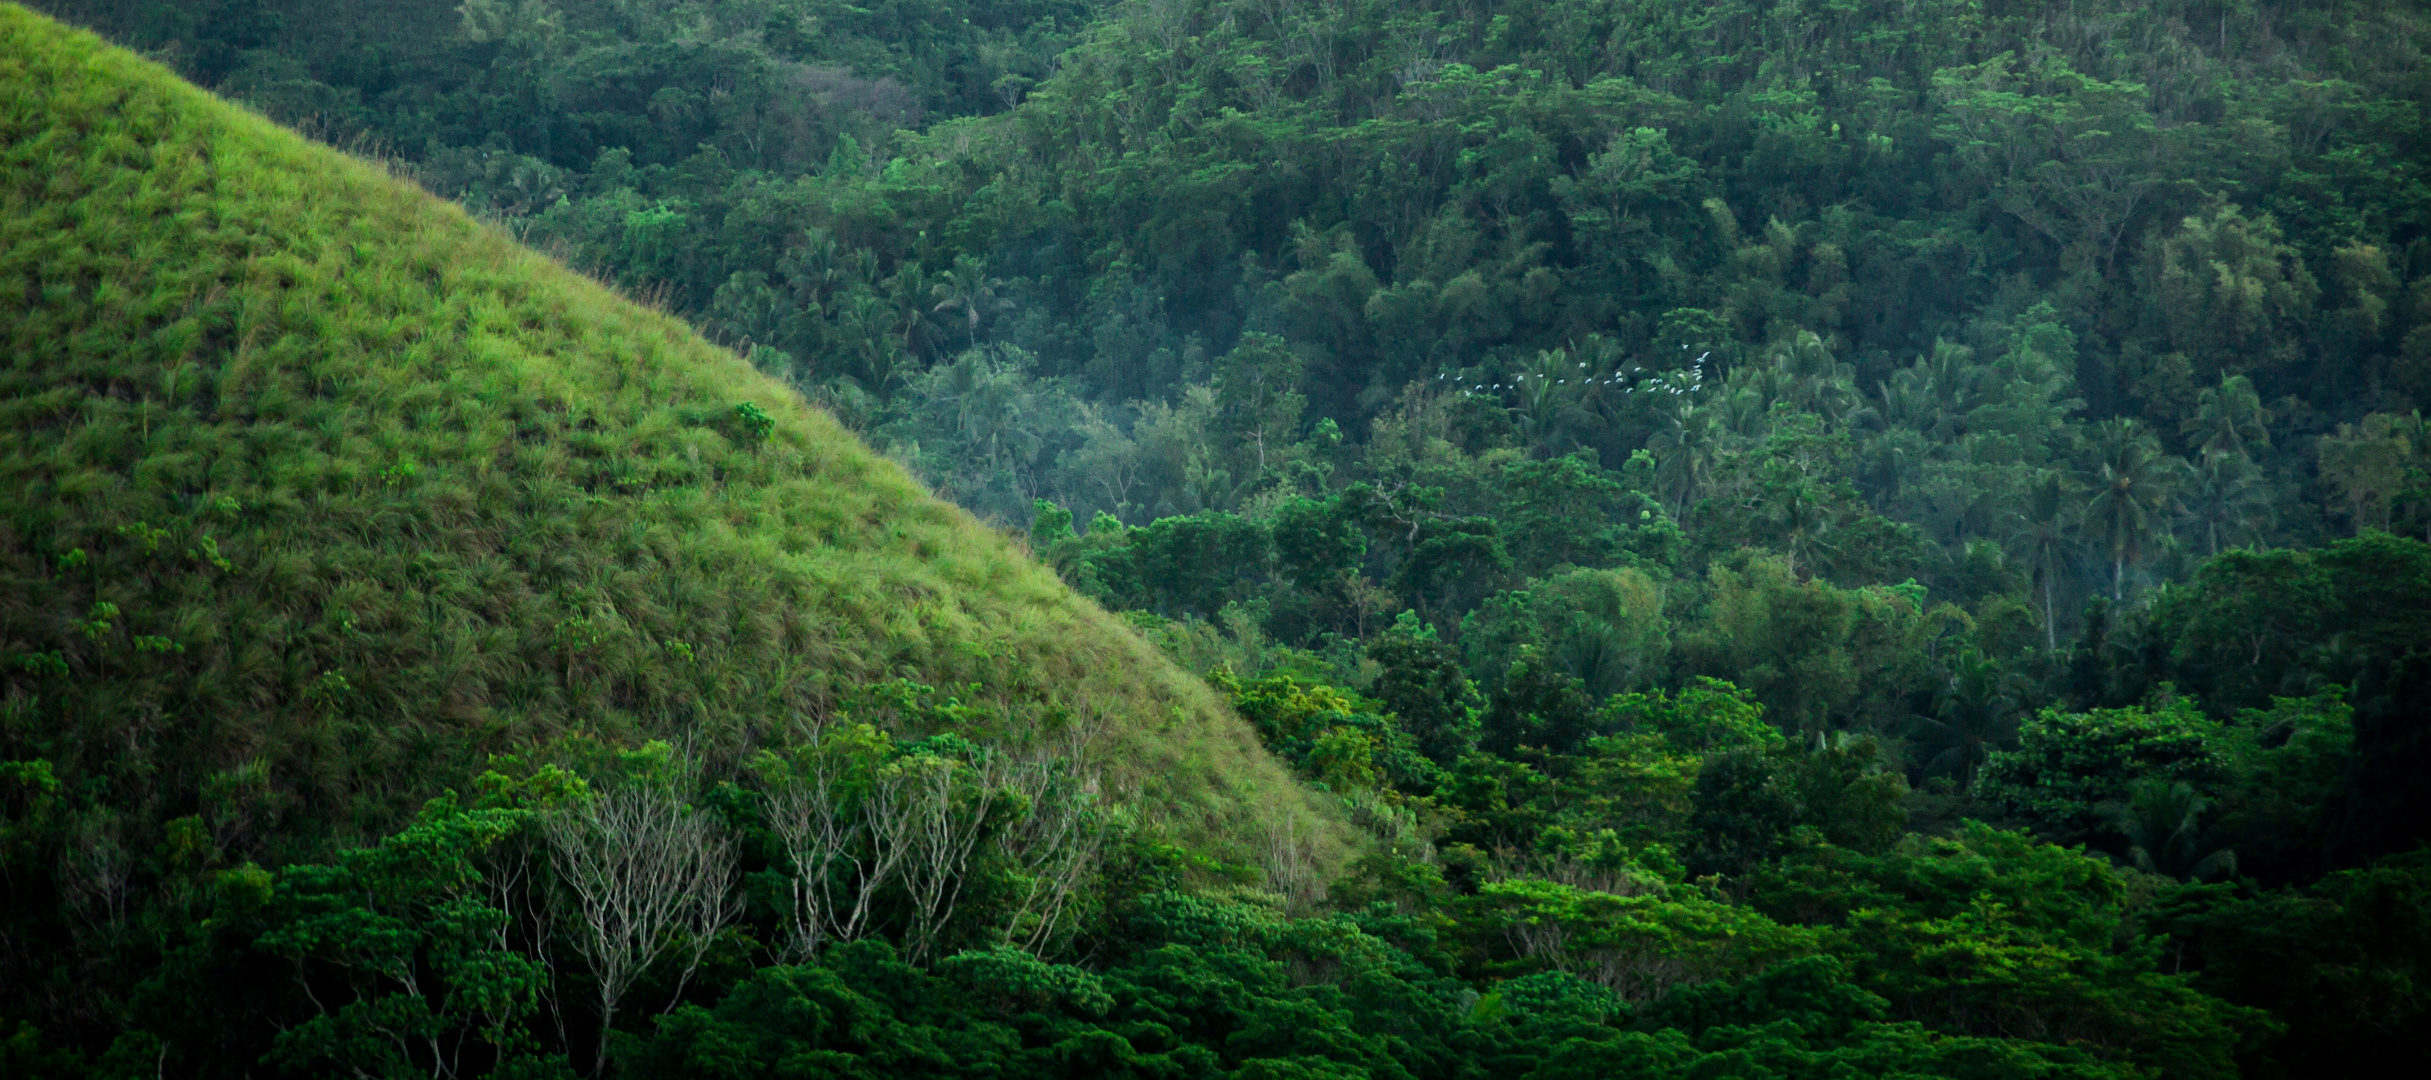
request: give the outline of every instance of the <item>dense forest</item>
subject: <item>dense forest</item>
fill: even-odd
[[[943,660],[983,612],[773,705],[738,676],[683,699],[724,741],[627,725],[574,689],[622,664],[579,616],[549,617],[534,674],[569,721],[456,749],[338,827],[314,825],[309,768],[217,762],[170,783],[93,870],[108,802],[140,771],[101,737],[67,746],[44,726],[128,695],[43,682],[85,675],[119,608],[48,581],[86,572],[50,514],[10,504],[8,605],[57,608],[57,650],[11,610],[0,748],[0,1071],[28,1075],[1579,1077],[1612,1075],[2085,1077],[2372,1076],[2431,1068],[2431,249],[2431,16],[2403,0],[1721,0],[898,0],[33,0],[207,89],[460,204],[489,228],[695,328],[1017,546],[1188,673],[1188,688],[1128,697],[1040,660]],[[1291,814],[1178,827],[1139,773],[1007,735],[1076,710],[1142,731],[1217,694],[1298,781]],[[98,295],[29,237],[0,269],[0,319]],[[657,491],[758,469],[659,443],[624,452],[603,492]],[[768,443],[755,403],[709,420],[721,447]],[[345,686],[297,677],[297,724],[327,723]],[[646,912],[610,902],[643,870],[679,884]],[[15,147],[40,127],[27,94],[1,122]],[[19,177],[0,213],[55,197]],[[108,543],[158,547],[140,521]]]

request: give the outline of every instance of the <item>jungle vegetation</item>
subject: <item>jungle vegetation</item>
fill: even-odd
[[[2425,15],[2402,1],[1129,0],[1123,3],[783,0],[41,0],[151,63],[13,8],[0,15],[6,432],[0,688],[0,1066],[13,1075],[1538,1077],[1599,1076],[2375,1076],[2431,1066],[2431,715],[2431,83]]]

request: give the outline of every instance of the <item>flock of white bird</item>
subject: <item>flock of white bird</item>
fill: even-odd
[[[1665,392],[1675,395],[1702,390],[1702,365],[1712,354],[1708,351],[1695,358],[1689,370],[1689,381],[1684,385],[1665,384],[1661,375],[1647,381],[1650,393]],[[1473,396],[1477,393],[1522,388],[1518,383],[1523,383],[1531,377],[1526,374],[1512,375],[1513,384],[1476,382],[1467,382],[1467,376],[1456,373],[1438,374],[1438,380],[1451,382],[1465,396]],[[1587,376],[1577,380],[1583,385],[1609,385],[1623,383],[1627,377],[1617,369],[1605,377]],[[1633,382],[1622,387],[1623,394],[1633,393],[1641,384]],[[1633,366],[1628,376],[1645,373],[1648,369]],[[1552,379],[1555,385],[1565,385],[1571,380],[1567,378]],[[1578,365],[1583,371],[1588,365],[1582,362]],[[1546,376],[1538,375],[1540,383]],[[1683,352],[1689,347],[1683,344]]]

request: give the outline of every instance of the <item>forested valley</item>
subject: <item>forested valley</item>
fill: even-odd
[[[0,519],[0,1074],[29,1075],[1328,1077],[2330,1077],[2431,1068],[2431,13],[2406,0],[998,0],[26,0],[266,117],[459,204],[490,230],[683,322],[963,510],[1183,672],[1184,688],[1121,697],[1132,661],[1040,659],[1054,634],[926,583],[872,591],[837,610],[919,607],[919,625],[797,687],[777,590],[742,584],[756,540],[703,556],[685,588],[750,594],[713,630],[592,598],[521,619],[530,668],[441,750],[352,733],[414,716],[417,699],[331,657],[442,619],[329,600],[310,654],[260,681],[103,584],[102,563],[241,577],[276,544],[212,546],[291,504],[189,498],[195,536],[46,508],[76,483],[12,441],[0,480],[45,479]],[[605,450],[575,505],[782,479],[773,396],[693,408],[682,380],[650,385],[692,432]],[[87,724],[154,690],[232,710],[292,702],[299,728],[181,767]],[[0,269],[0,320],[107,298],[25,233]],[[348,445],[369,536],[449,467]],[[174,472],[148,394],[182,408],[174,370],[138,387],[104,358],[81,385],[143,406],[127,475]],[[1105,748],[1173,742],[1204,692],[1256,739],[1124,768]],[[1294,787],[1238,810],[1156,773],[1227,775],[1250,752],[1280,761]],[[0,114],[15,160],[1,215],[46,198],[28,92]],[[13,425],[65,409],[12,359]],[[857,505],[834,513],[886,544],[914,534]],[[967,559],[978,539],[903,540],[919,559]],[[448,308],[478,353],[483,303]],[[551,438],[600,440],[569,411]]]

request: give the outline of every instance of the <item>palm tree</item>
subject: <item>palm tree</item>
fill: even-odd
[[[2251,537],[2269,515],[2269,499],[2259,480],[2257,468],[2242,453],[2206,452],[2200,464],[2190,470],[2184,503],[2188,519],[2201,529],[2208,555],[2218,555],[2224,538]]]
[[[1880,388],[1886,415],[1894,422],[1946,443],[1957,439],[1965,415],[1981,403],[1980,378],[1972,367],[1973,349],[1937,339],[1933,353],[1898,371]]]
[[[1511,412],[1524,440],[1547,457],[1557,456],[1556,442],[1563,426],[1563,412],[1566,405],[1584,392],[1584,376],[1573,368],[1568,351],[1540,350],[1531,368],[1517,375],[1519,404]]]
[[[1929,452],[1922,435],[1906,428],[1892,428],[1874,434],[1861,444],[1858,452],[1857,473],[1861,484],[1870,491],[1870,503],[1879,512],[1886,512],[1898,501],[1908,482],[1927,458]]]
[[[2085,476],[2093,494],[2084,511],[2085,524],[2102,542],[2113,563],[2113,600],[2123,598],[2124,566],[2142,559],[2146,549],[2180,505],[2175,491],[2185,468],[2184,462],[2163,452],[2157,440],[2129,417],[2101,422],[2095,434],[2095,463]]]
[[[1772,516],[1783,531],[1788,549],[1787,571],[1795,578],[1800,548],[1823,548],[1822,534],[1830,527],[1830,504],[1811,483],[1802,479],[1786,487],[1772,505]]]
[[[1837,421],[1863,400],[1854,387],[1854,366],[1838,361],[1824,341],[1811,331],[1801,330],[1788,340],[1776,346],[1771,357],[1771,366],[1779,376],[1776,400],[1786,399],[1806,410],[1819,412]]]
[[[1925,747],[1937,751],[1923,763],[1926,769],[1956,772],[1961,790],[1971,787],[1975,773],[1992,752],[2014,738],[2018,725],[2017,681],[2014,675],[1977,651],[1969,648],[1953,658],[1947,682],[1935,697],[1936,717],[1917,717],[1913,726]]]
[[[1720,437],[1712,410],[1689,402],[1657,418],[1662,427],[1648,440],[1647,447],[1657,460],[1656,477],[1659,486],[1677,507],[1677,516],[1684,517],[1698,494],[1710,477]]]
[[[2197,448],[2206,453],[2246,454],[2248,446],[2268,447],[2270,443],[2268,429],[2272,414],[2264,408],[2255,389],[2245,376],[2233,375],[2225,378],[2219,387],[2199,391],[2195,416],[2184,421],[2181,431],[2196,441]]]
[[[898,336],[904,353],[916,356],[926,353],[937,330],[930,317],[934,312],[925,300],[932,288],[931,280],[917,263],[908,261],[882,283],[888,300],[892,305],[890,312],[890,329]]]
[[[1008,453],[1018,459],[1034,454],[1040,440],[1030,423],[1034,400],[1017,366],[990,362],[987,349],[968,350],[943,371],[933,393],[933,400],[952,411],[953,423],[972,447],[984,452],[991,471],[1006,468]]]
[[[2129,841],[2129,863],[2145,872],[2189,882],[2236,873],[2235,852],[2225,847],[2207,850],[2198,821],[2209,805],[2189,784],[2155,778],[2137,782],[2130,787],[2127,800],[2104,808],[2113,828]]]
[[[2056,471],[2044,473],[2042,480],[2030,489],[2023,508],[2013,513],[2018,526],[2008,542],[2011,553],[2033,566],[2040,579],[2048,648],[2056,654],[2055,586],[2061,567],[2077,547],[2076,526],[2071,519],[2069,494],[2063,476]]]
[[[903,351],[893,329],[894,309],[881,297],[866,289],[855,289],[839,306],[837,325],[857,363],[864,392],[884,399],[903,376]]]
[[[987,276],[983,262],[969,255],[958,255],[951,268],[941,274],[928,291],[937,301],[931,312],[960,311],[966,324],[966,346],[976,346],[976,333],[984,313],[1009,308],[1010,302],[1000,298],[997,291],[1004,283],[999,279]]]

